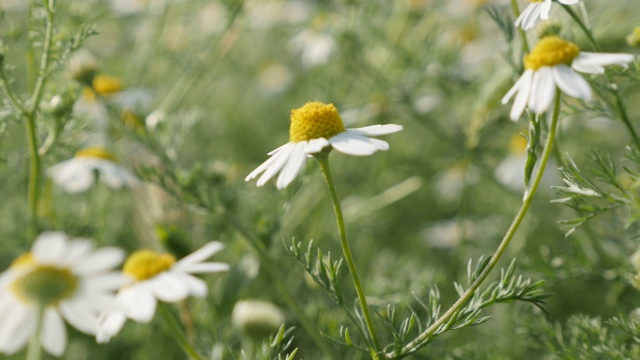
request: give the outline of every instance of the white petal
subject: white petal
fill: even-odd
[[[308,141],[304,149],[305,153],[310,154],[314,154],[319,152],[325,147],[330,145],[329,141],[327,139],[323,138],[316,138],[318,139],[313,139]]]
[[[176,272],[174,274],[180,281],[186,285],[189,291],[190,295],[201,297],[205,297],[207,293],[207,287],[206,283],[202,280],[193,276],[189,275],[190,274]]]
[[[510,113],[510,117],[513,121],[517,121],[520,117],[530,99],[533,75],[534,71],[529,69],[524,72],[520,78],[513,87],[507,94],[503,99],[503,105],[516,91],[517,94],[515,99]]]
[[[111,269],[120,264],[124,260],[125,254],[123,250],[115,247],[105,247],[98,249],[88,256],[74,267],[74,271],[80,274],[87,275],[102,273]]]
[[[537,3],[530,3],[523,11],[520,15],[516,20],[515,25],[518,26],[524,30],[528,30],[533,27],[538,20],[540,16],[541,9],[541,4]]]
[[[169,272],[163,272],[150,281],[149,284],[151,290],[157,299],[167,302],[176,302],[185,299],[189,294],[187,286]]]
[[[566,5],[571,5],[576,4],[580,1],[578,0],[557,0],[558,2]]]
[[[35,330],[36,317],[36,313],[35,309],[24,307],[22,304],[14,302],[0,314],[0,351],[9,354],[15,353],[26,345],[28,340]]]
[[[174,266],[181,266],[181,264],[189,264],[198,263],[203,261],[207,259],[224,248],[224,244],[220,242],[216,241],[211,241],[192,253],[179,260]]]
[[[68,250],[67,248],[65,255],[66,264],[74,265],[83,261],[93,252],[94,246],[92,242],[88,240],[75,239],[69,242]]]
[[[259,187],[263,186],[267,182],[281,170],[287,162],[296,144],[294,143],[289,143],[288,146],[283,147],[279,152],[274,154],[272,157],[274,159],[273,161],[258,180],[256,184]]]
[[[117,290],[133,282],[132,278],[121,273],[114,272],[110,272],[102,275],[94,276],[84,280],[84,285],[87,289],[87,291],[101,293],[105,292],[109,292]]]
[[[358,128],[348,129],[349,131],[363,135],[368,136],[376,136],[385,135],[397,132],[403,130],[403,126],[395,124],[385,124],[383,125],[375,125]]]
[[[65,255],[67,254],[68,246],[68,239],[65,233],[59,232],[45,232],[38,237],[32,248],[32,254],[40,262],[51,264],[65,264]]]
[[[544,0],[542,4],[540,6],[541,11],[540,14],[540,18],[543,20],[547,20],[549,19],[549,15],[552,3],[552,0]]]
[[[125,308],[127,317],[141,323],[147,323],[152,319],[158,302],[151,292],[151,290],[147,288],[146,284],[139,283],[125,288],[118,293],[117,299]]]
[[[347,130],[329,139],[333,148],[343,153],[355,156],[365,156],[373,154],[378,150],[386,150],[390,147],[387,142],[377,139],[369,138]]]
[[[277,157],[275,155],[286,149],[292,143],[288,143],[268,153],[270,157],[253,171],[245,178],[245,181],[249,181],[253,179],[258,175],[267,169],[273,164]]]
[[[548,109],[555,95],[556,87],[554,80],[552,69],[548,66],[544,66],[535,71],[531,88],[531,93],[529,103],[529,108],[537,114],[542,114]]]
[[[113,189],[117,190],[122,188],[126,186],[129,187],[133,187],[137,185],[138,181],[136,177],[132,175],[129,171],[122,167],[113,163],[109,162],[105,162],[99,167],[100,173],[100,179],[104,184]]]
[[[124,312],[116,311],[111,312],[106,312],[101,315],[99,321],[99,325],[96,337],[96,341],[99,343],[106,343],[110,341],[112,337],[119,333],[123,326],[126,321],[126,316]]]
[[[64,353],[67,343],[67,334],[65,325],[59,313],[53,308],[48,308],[45,312],[43,322],[43,326],[40,334],[40,338],[42,346],[49,354],[59,357]]]
[[[290,152],[289,157],[285,165],[282,169],[277,179],[276,185],[278,189],[283,189],[289,185],[296,177],[304,166],[306,159],[307,155],[305,152],[305,148],[308,142],[297,142],[293,147]]]
[[[60,303],[59,307],[60,311],[65,320],[78,330],[88,334],[95,335],[97,328],[97,314],[92,309],[90,304],[80,301],[68,301]]]
[[[592,95],[591,87],[585,79],[574,71],[567,65],[558,65],[553,68],[553,73],[554,79],[558,87],[565,93],[570,96],[583,99],[590,99]]]
[[[229,265],[224,263],[207,262],[207,263],[188,264],[183,266],[179,269],[189,273],[209,273],[227,271],[229,270]]]
[[[603,66],[612,65],[618,65],[626,68],[627,64],[634,61],[634,56],[630,54],[602,53],[581,52],[573,61],[572,66],[577,71],[593,74],[600,74],[604,72]]]
[[[66,191],[70,193],[78,193],[86,191],[92,186],[95,181],[95,168],[91,165],[74,158],[48,168],[47,175],[53,179],[55,183],[62,187]]]

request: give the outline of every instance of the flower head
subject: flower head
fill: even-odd
[[[634,59],[633,55],[583,52],[576,45],[557,36],[549,36],[540,40],[529,54],[525,56],[524,61],[525,71],[520,78],[502,99],[504,105],[516,94],[510,117],[514,121],[519,118],[526,107],[538,114],[542,114],[548,109],[554,98],[557,88],[568,95],[580,99],[590,99],[592,95],[591,87],[585,79],[579,75],[576,71],[592,74],[600,74],[604,72],[604,65],[616,65],[625,66]]]
[[[307,157],[321,152],[325,147],[330,147],[347,154],[357,156],[368,156],[379,150],[388,150],[389,146],[387,142],[369,137],[389,134],[402,130],[402,126],[393,124],[370,126],[352,129],[346,129],[336,108],[333,104],[326,104],[319,102],[309,102],[300,108],[292,110],[291,117],[290,134],[289,138],[290,142],[269,153],[271,157],[247,176],[244,181],[250,181],[262,173],[257,182],[257,186],[262,186],[280,172],[276,184],[278,189],[284,188],[292,182],[304,166]]]
[[[67,339],[63,318],[78,330],[95,336],[98,328],[98,315],[105,309],[117,309],[118,305],[113,292],[126,283],[127,279],[119,273],[109,271],[122,262],[124,255],[122,250],[115,248],[94,249],[92,243],[87,240],[71,240],[63,233],[42,233],[36,240],[30,252],[18,257],[8,269],[0,275],[0,352],[8,354],[14,353],[23,348],[31,336],[39,336],[43,348],[49,353],[55,356],[61,356],[65,351]],[[39,309],[44,308],[42,328],[40,334],[35,334]]]
[[[127,318],[143,323],[149,322],[153,318],[158,300],[166,302],[175,302],[183,300],[190,296],[204,297],[207,293],[206,283],[190,274],[221,272],[229,269],[228,264],[213,262],[203,262],[223,248],[223,243],[213,241],[207,244],[198,250],[177,261],[173,255],[149,250],[140,250],[129,256],[125,262],[123,269],[123,273],[132,280],[131,284],[119,290],[116,297],[121,306],[121,310],[110,311],[102,314],[100,328],[97,337],[97,342],[108,342],[113,336],[119,332]]]
[[[102,182],[111,188],[116,189],[120,189],[126,186],[131,187],[137,185],[138,179],[127,170],[117,164],[116,159],[104,149],[99,147],[88,147],[77,152],[74,158],[62,162],[50,167],[47,171],[47,175],[65,190],[70,193],[76,193],[83,192],[89,189],[95,181],[96,173]]]
[[[530,1],[529,5],[525,8],[515,22],[515,25],[525,30],[531,29],[536,23],[538,19],[547,20],[549,19],[549,15],[552,3],[552,0],[528,0]],[[558,2],[565,5],[570,5],[577,4],[580,0],[555,0]]]

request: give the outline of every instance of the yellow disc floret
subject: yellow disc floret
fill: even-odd
[[[67,268],[50,265],[36,265],[32,270],[17,278],[9,287],[19,299],[28,303],[38,303],[46,306],[50,305],[54,305],[63,300],[72,297],[76,292],[78,285],[78,278]]]
[[[93,79],[92,84],[93,89],[99,94],[104,95],[110,94],[112,93],[121,91],[123,88],[122,82],[118,78],[104,75],[98,75]]]
[[[149,279],[171,268],[175,261],[175,257],[170,254],[163,254],[150,250],[141,250],[130,255],[124,264],[123,268],[123,272],[133,277],[138,281]]]
[[[75,155],[76,158],[97,158],[114,162],[116,161],[115,157],[108,153],[104,148],[98,147],[89,147],[78,151]]]
[[[319,102],[310,102],[299,108],[291,111],[290,138],[290,142],[297,142],[306,141],[319,138],[323,138],[328,139],[346,130],[341,118],[336,108],[333,104],[326,104]]]
[[[524,59],[524,64],[526,69],[537,70],[542,67],[547,66],[553,66],[562,64],[571,65],[575,57],[577,57],[580,51],[578,46],[557,36],[547,36],[540,40],[530,54],[526,55]]]

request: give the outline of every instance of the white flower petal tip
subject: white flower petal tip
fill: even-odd
[[[112,269],[122,260],[119,255],[120,251],[112,248],[94,249],[90,241],[83,239],[70,239],[66,234],[59,232],[42,233],[36,240],[28,257],[18,258],[11,267],[0,275],[0,353],[15,353],[25,346],[30,337],[39,336],[44,351],[58,358],[63,355],[67,346],[67,335],[65,321],[80,331],[92,335],[96,334],[99,314],[106,304],[116,304],[114,290],[106,286],[92,286],[102,280],[120,275]],[[44,275],[46,279],[59,288],[55,290],[58,297],[54,299],[37,297],[38,291],[24,291],[32,286],[39,286],[43,281],[37,277]],[[38,310],[36,304],[42,301],[47,301],[40,333],[35,335]],[[97,263],[87,271],[85,262],[92,258]]]

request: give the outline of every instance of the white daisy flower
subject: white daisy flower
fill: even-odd
[[[163,254],[149,250],[138,251],[129,256],[124,265],[123,272],[134,282],[119,290],[116,296],[122,310],[110,311],[102,314],[100,327],[96,340],[101,343],[108,342],[113,336],[119,332],[127,318],[142,323],[148,323],[154,316],[158,300],[166,302],[177,302],[185,299],[189,296],[204,297],[207,293],[206,283],[190,274],[221,272],[229,269],[228,264],[204,261],[224,248],[224,244],[214,241],[207,244],[198,250],[178,261],[170,254]]]
[[[592,98],[592,91],[588,82],[575,71],[593,74],[600,74],[604,72],[604,65],[618,65],[626,67],[628,63],[634,61],[634,56],[630,54],[620,54],[581,52],[576,45],[557,36],[549,36],[540,40],[530,54],[526,55],[524,59],[525,71],[520,78],[502,99],[502,104],[506,104],[516,94],[510,115],[511,119],[515,121],[519,118],[526,107],[537,114],[541,114],[548,110],[555,96],[556,87],[569,96],[586,100]]]
[[[89,147],[77,152],[74,158],[66,160],[51,167],[47,170],[47,175],[67,192],[72,193],[79,193],[88,190],[95,182],[96,174],[103,183],[113,189],[120,189],[124,187],[133,187],[137,185],[139,181],[134,175],[124,168],[118,165],[114,157],[102,148],[96,147]]]
[[[368,156],[379,150],[388,150],[389,146],[387,142],[369,137],[396,133],[404,128],[400,125],[393,124],[383,125],[376,125],[352,129],[346,129],[336,108],[333,104],[326,104],[319,102],[309,102],[302,107],[291,111],[290,142],[268,153],[271,157],[247,176],[244,181],[249,181],[263,173],[257,182],[257,186],[262,186],[280,172],[276,183],[277,189],[283,189],[291,183],[302,169],[308,156],[319,153],[326,147],[330,147],[343,153],[355,156]]]
[[[528,0],[530,1],[529,5],[525,8],[515,22],[515,26],[527,30],[531,29],[539,19],[544,20],[548,20],[550,11],[552,4],[552,0]],[[558,2],[565,5],[572,5],[577,4],[580,0],[555,0]]]
[[[23,348],[31,336],[38,336],[45,351],[55,356],[61,356],[66,349],[67,335],[63,319],[77,329],[87,334],[96,335],[98,327],[98,316],[105,309],[118,309],[118,304],[113,293],[127,282],[127,278],[116,272],[109,271],[123,261],[124,253],[121,249],[109,247],[94,249],[91,241],[78,239],[70,240],[64,233],[56,232],[42,233],[36,240],[30,252],[16,259],[8,270],[0,275],[0,353],[12,354]],[[34,334],[40,306],[44,309],[42,326],[39,334]]]

